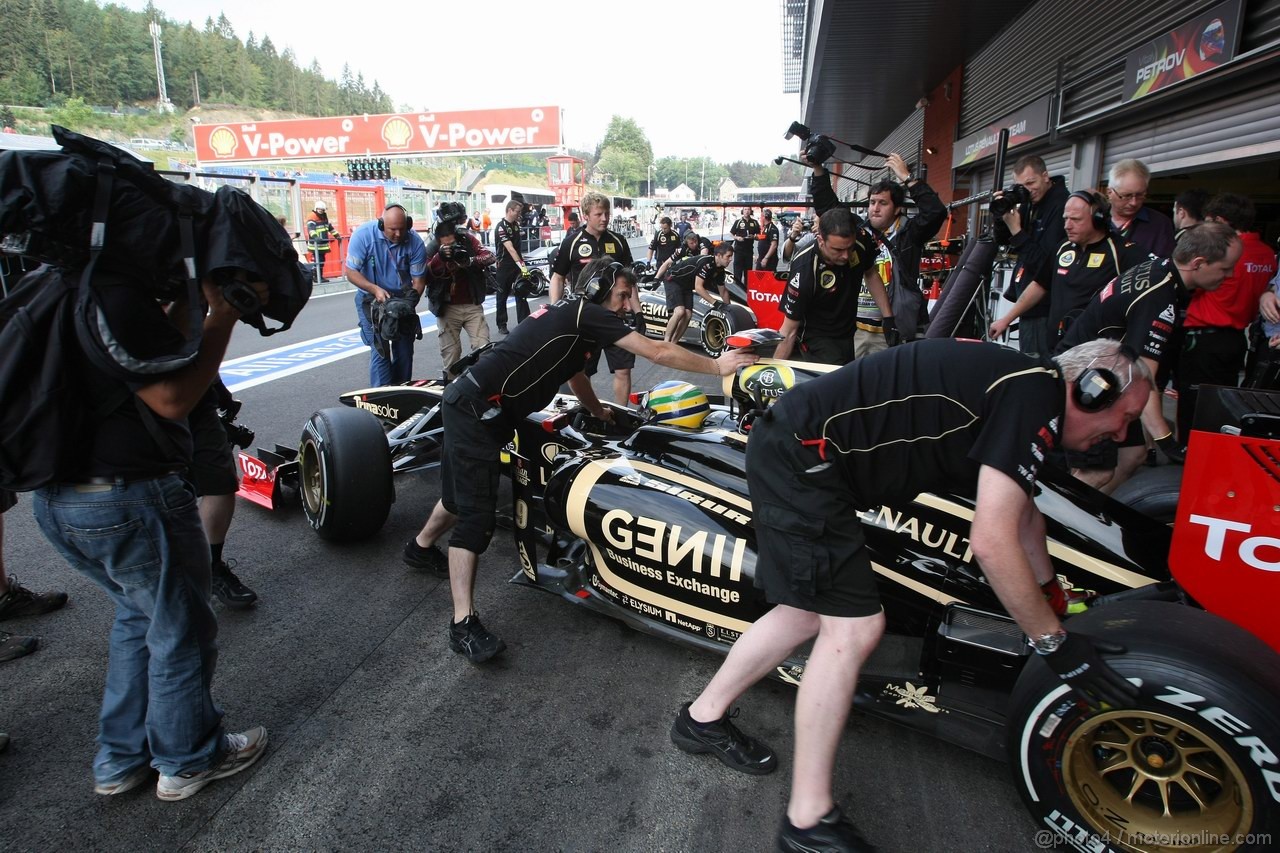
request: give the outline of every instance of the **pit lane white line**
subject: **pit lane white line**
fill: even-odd
[[[361,341],[359,327],[342,332],[327,335],[226,361],[220,367],[221,378],[231,392],[260,385],[332,363],[362,353],[367,353],[370,349]],[[422,325],[423,335],[438,331],[435,315],[428,311],[417,314],[422,319],[430,319],[431,325]],[[487,297],[485,303],[487,316],[497,311],[494,297]],[[508,300],[508,309],[514,307],[514,297]]]

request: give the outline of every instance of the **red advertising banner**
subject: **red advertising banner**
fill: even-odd
[[[1240,36],[1241,0],[1227,0],[1179,27],[1130,52],[1126,58],[1123,100],[1129,102],[1226,64],[1234,58]]]
[[[317,160],[393,155],[436,155],[480,151],[533,151],[558,149],[561,144],[561,118],[559,106],[532,107],[428,113],[390,114],[198,125],[194,127],[197,160],[203,164]]]
[[[747,272],[747,285],[748,307],[755,313],[759,328],[779,329],[784,319],[779,307],[782,295],[787,285],[786,281],[777,278],[772,272],[752,270]]]

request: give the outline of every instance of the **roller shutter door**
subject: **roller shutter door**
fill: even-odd
[[[1192,109],[1172,112],[1108,134],[1104,143],[1103,160],[1103,176],[1118,161],[1128,158],[1140,158],[1154,173],[1171,172],[1266,156],[1280,153],[1280,81],[1260,89],[1234,94],[1207,102]]]

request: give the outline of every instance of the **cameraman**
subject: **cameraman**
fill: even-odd
[[[1063,176],[1049,176],[1044,159],[1034,155],[1026,155],[1014,162],[1013,171],[1016,185],[1024,189],[1026,198],[1009,207],[997,221],[996,234],[998,242],[1008,245],[1010,253],[1018,257],[1008,293],[1016,303],[1045,262],[1066,239],[1063,221],[1063,212],[1069,193]],[[1051,352],[1047,301],[1043,301],[1022,314],[1019,327],[1019,350],[1028,354],[1046,354]],[[998,191],[993,198],[1002,199],[1006,193]]]
[[[406,382],[412,377],[414,335],[402,334],[390,343],[390,358],[385,358],[378,352],[372,320],[373,302],[383,303],[392,298],[406,298],[416,306],[426,287],[426,250],[422,238],[410,229],[407,211],[400,204],[388,204],[379,219],[363,223],[351,236],[346,263],[347,278],[358,288],[355,300],[362,341],[370,348],[370,382],[373,387]]]
[[[448,369],[462,357],[461,333],[465,328],[472,351],[488,344],[490,336],[483,305],[485,294],[485,267],[494,264],[494,253],[481,245],[476,237],[449,220],[443,220],[434,228],[437,250],[429,259],[428,270],[430,274],[429,297],[431,308],[439,319],[439,340],[446,381],[452,378]]]
[[[901,156],[891,151],[885,162],[898,181],[883,180],[871,187],[868,196],[867,221],[877,239],[877,271],[886,288],[897,321],[897,331],[903,340],[914,340],[920,327],[924,301],[918,282],[920,262],[924,246],[946,220],[947,210],[936,193],[924,180],[915,178]],[[855,352],[858,359],[888,347],[885,322],[874,295],[865,284],[859,294]],[[836,193],[830,181],[817,179],[826,173],[819,163],[814,169],[815,180],[811,182],[815,209],[822,212],[837,205]],[[906,193],[911,196],[919,211],[913,218],[905,215]]]

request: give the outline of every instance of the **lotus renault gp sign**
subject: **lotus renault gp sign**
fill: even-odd
[[[194,128],[197,160],[202,163],[238,163],[287,160],[299,161],[380,155],[437,155],[481,151],[551,151],[561,146],[561,114],[558,106],[532,107],[448,112],[369,115],[289,120],[198,125]]]
[[[1240,35],[1241,0],[1227,0],[1171,31],[1164,34],[1129,53],[1126,58],[1123,100],[1129,102],[1229,63],[1234,57]]]

